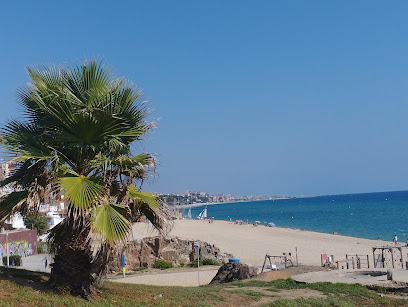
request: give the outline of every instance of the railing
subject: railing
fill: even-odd
[[[370,268],[369,259],[368,255],[360,255],[356,254],[354,255],[346,254],[346,258],[345,260],[341,260],[336,262],[338,270],[339,269],[360,269],[366,267],[366,268]]]

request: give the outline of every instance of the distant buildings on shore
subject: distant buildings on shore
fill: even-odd
[[[245,196],[233,196],[229,194],[211,194],[203,192],[191,192],[187,190],[183,193],[172,193],[168,194],[156,193],[160,200],[171,206],[184,205],[206,203],[226,203],[244,201],[270,200],[278,199],[282,199],[293,198],[282,195],[260,196],[247,195]]]

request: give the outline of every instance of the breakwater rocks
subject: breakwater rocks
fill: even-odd
[[[125,259],[127,270],[142,267],[152,267],[156,260],[161,259],[170,262],[175,266],[186,265],[196,260],[194,244],[200,246],[200,260],[208,258],[224,264],[233,255],[226,253],[221,253],[220,249],[211,244],[197,240],[196,241],[178,238],[179,237],[158,237],[149,237],[133,241],[126,246],[123,252]],[[112,260],[109,272],[121,271],[122,264],[119,256]]]
[[[211,285],[230,282],[246,279],[257,276],[258,269],[256,267],[252,267],[242,263],[224,263],[219,269],[216,275],[209,284]]]

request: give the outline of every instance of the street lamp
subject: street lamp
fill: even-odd
[[[199,269],[199,259],[200,261],[199,254],[199,245],[195,244],[194,246],[197,260],[198,274],[198,286],[200,286],[200,282]]]
[[[8,269],[9,267],[9,251],[8,236],[8,232],[6,232],[6,248],[7,264]]]

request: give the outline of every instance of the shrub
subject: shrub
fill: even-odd
[[[47,251],[47,243],[45,242],[38,241],[37,244],[37,254],[39,254],[46,253]]]
[[[164,260],[159,259],[158,261],[157,259],[153,265],[154,268],[157,268],[163,270],[168,268],[172,268],[173,267],[172,263],[168,262]]]
[[[212,259],[206,258],[205,257],[202,261],[202,264],[205,265],[220,265],[220,263]]]
[[[200,260],[200,266],[207,265],[220,265],[217,261],[207,258],[203,258],[205,259]],[[193,267],[197,267],[197,260],[195,260],[189,264],[191,265],[189,266]]]
[[[195,260],[188,265],[191,267],[197,267],[197,262],[199,261]],[[202,261],[199,262],[200,266],[204,265],[202,263]]]
[[[22,257],[19,255],[10,255],[9,258],[9,264],[12,266],[21,266],[22,262]],[[4,256],[2,260],[3,260],[3,265],[7,266],[7,256]]]

